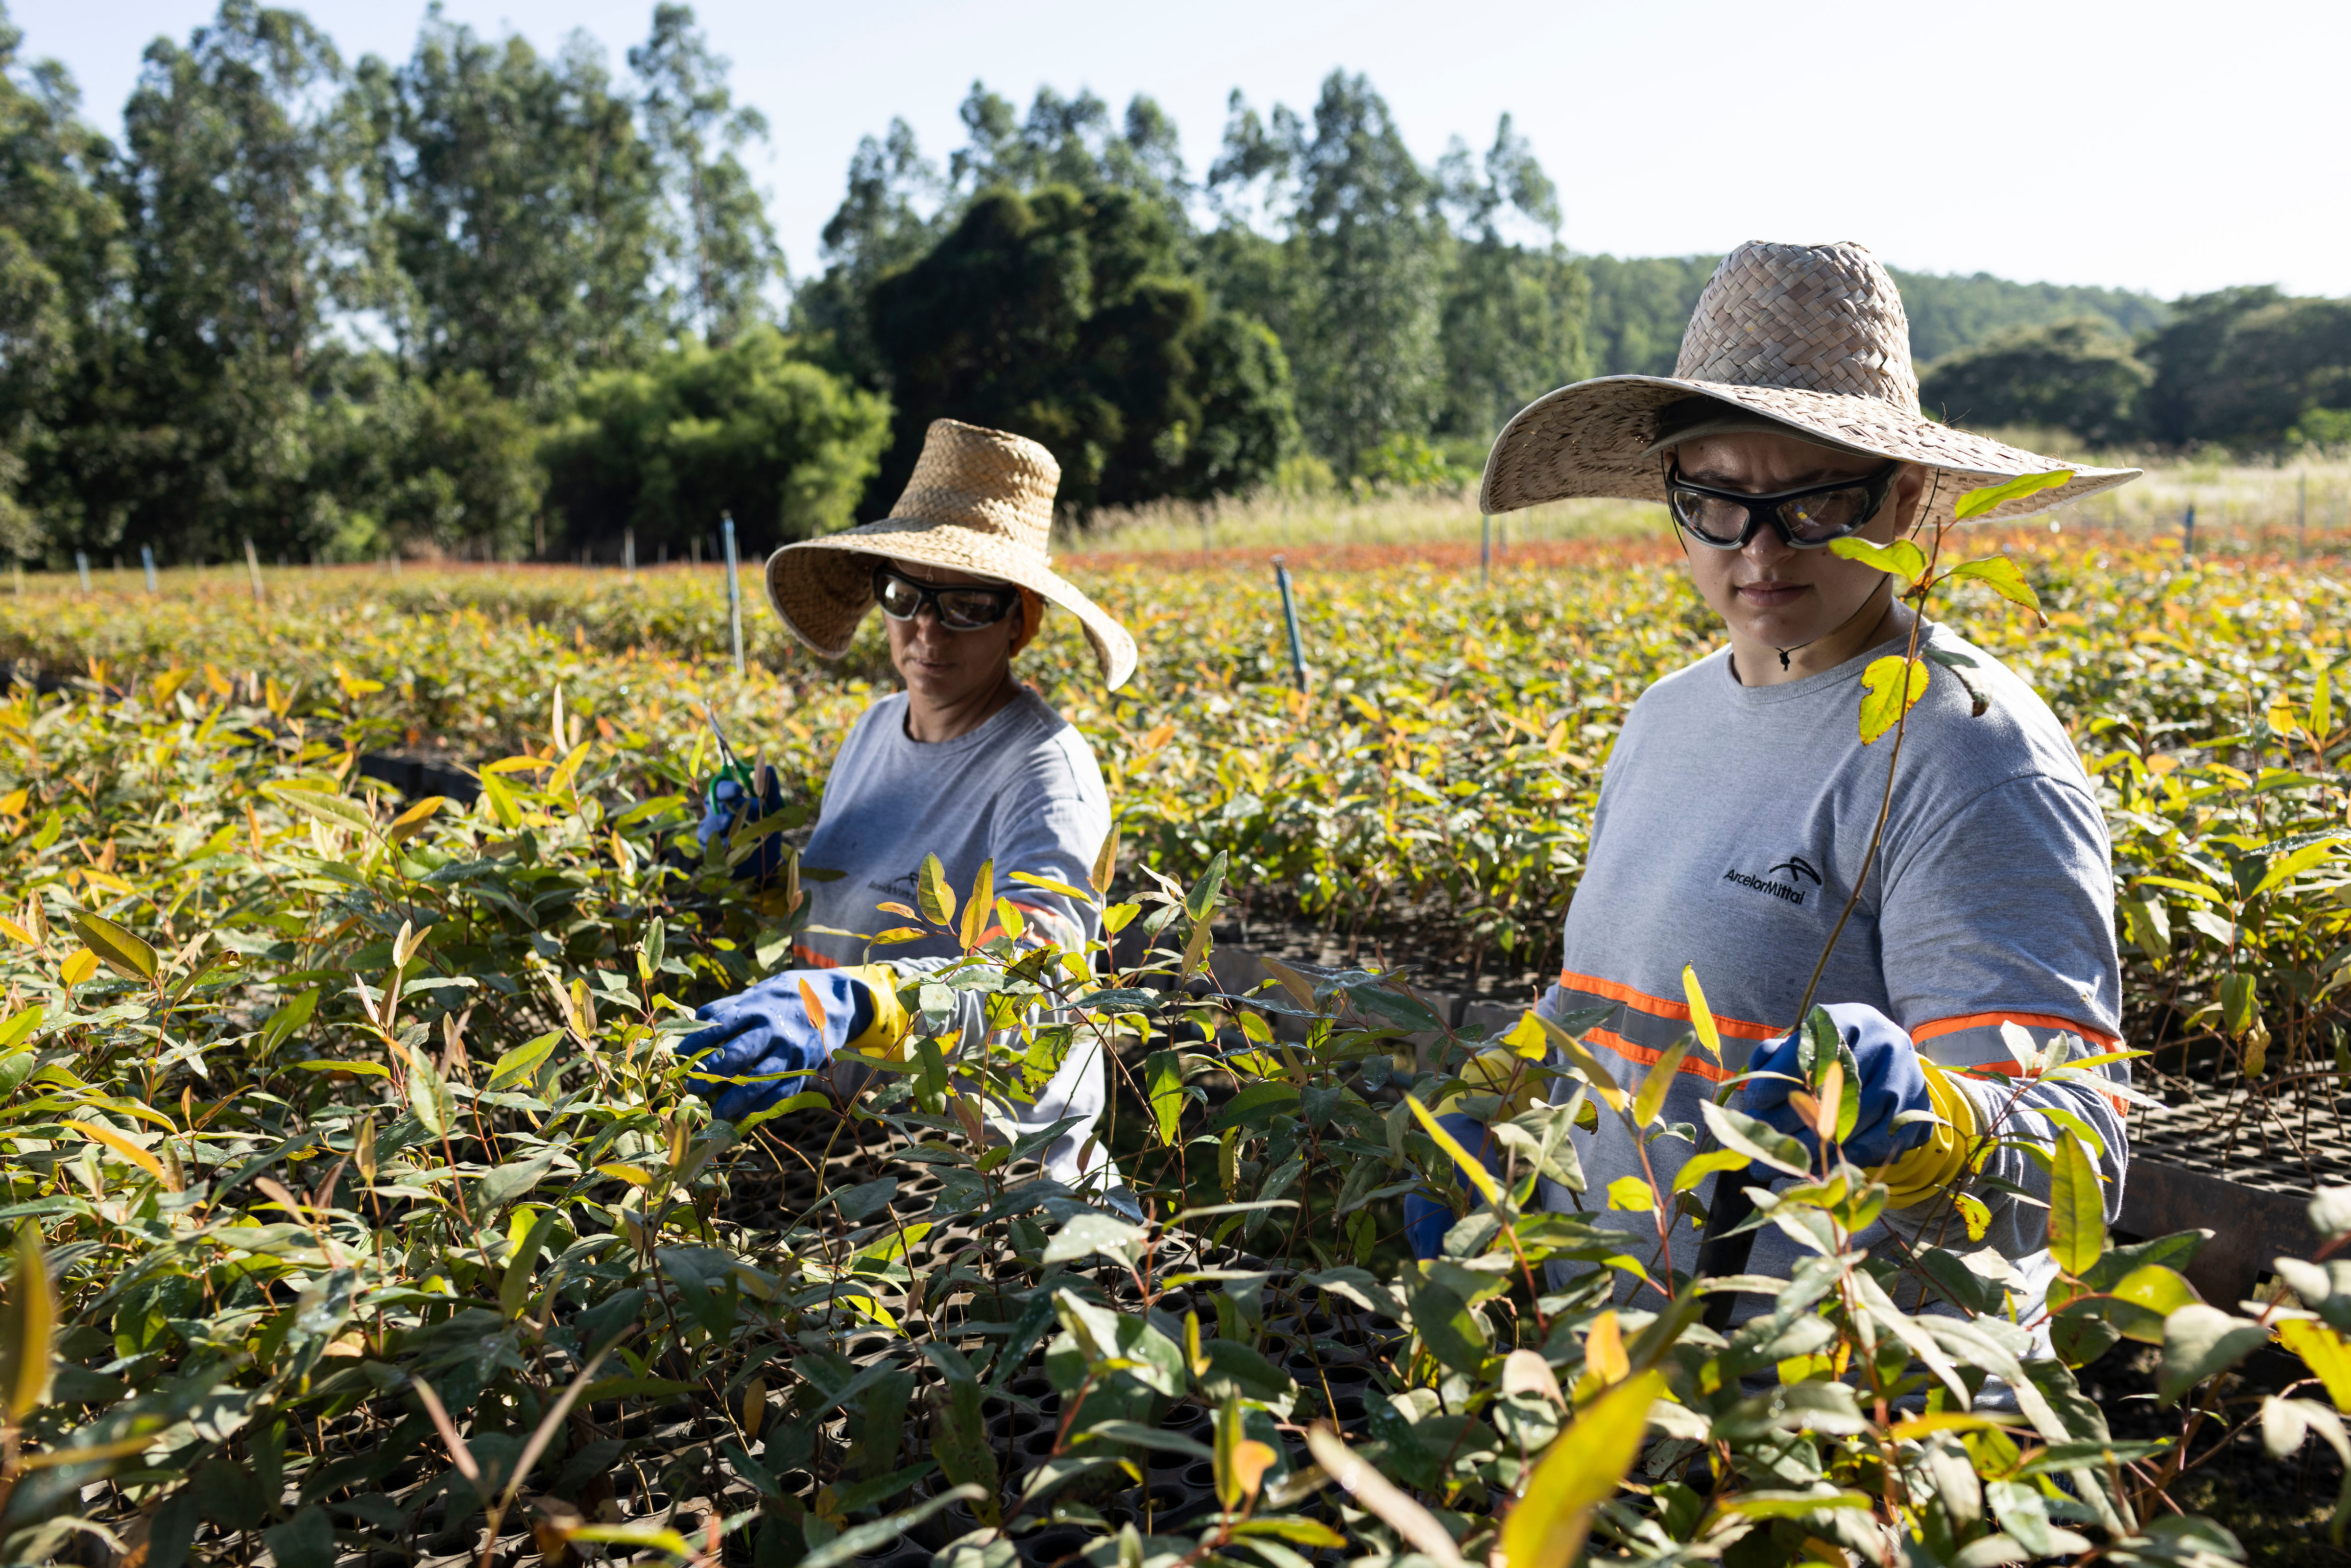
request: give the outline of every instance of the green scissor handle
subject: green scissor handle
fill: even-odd
[[[718,747],[720,765],[711,779],[714,784],[720,780],[733,780],[749,796],[756,796],[754,771],[750,765],[741,760],[729,744],[711,707],[705,704],[705,716]]]

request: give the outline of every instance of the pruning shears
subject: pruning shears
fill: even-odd
[[[714,776],[713,781],[732,780],[748,795],[756,794],[753,768],[739,758],[728,742],[712,707],[705,703],[705,715],[718,748],[720,765]]]

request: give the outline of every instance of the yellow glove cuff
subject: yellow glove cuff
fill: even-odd
[[[1522,1071],[1528,1061],[1506,1047],[1489,1049],[1462,1064],[1458,1073],[1466,1088],[1439,1101],[1433,1113],[1443,1114],[1456,1108],[1459,1100],[1468,1093],[1506,1093],[1515,1074],[1520,1078],[1516,1092],[1509,1092],[1498,1114],[1504,1120],[1526,1113],[1541,1096],[1543,1081],[1531,1071]]]
[[[1962,1175],[1977,1139],[1977,1124],[1971,1099],[1935,1064],[1922,1060],[1920,1063],[1928,1082],[1932,1108],[1942,1123],[1931,1128],[1928,1142],[1871,1173],[1892,1189],[1888,1207],[1901,1209],[1928,1200]]]
[[[904,1043],[909,1032],[909,1017],[899,1002],[896,990],[897,974],[889,964],[874,964],[846,968],[841,972],[865,986],[873,1002],[875,1017],[865,1030],[846,1043],[846,1051],[893,1060],[904,1059]]]

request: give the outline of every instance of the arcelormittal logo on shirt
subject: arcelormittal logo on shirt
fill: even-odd
[[[1795,856],[1772,867],[1761,876],[1733,869],[1726,870],[1724,880],[1773,896],[1798,906],[1805,903],[1808,881],[1812,888],[1819,888],[1823,883],[1820,873],[1805,858]]]

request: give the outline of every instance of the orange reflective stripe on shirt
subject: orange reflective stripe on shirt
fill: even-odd
[[[2117,1048],[2120,1040],[2061,1016],[2024,1012],[1993,1012],[1943,1019],[1923,1023],[1909,1031],[1914,1043],[1921,1043],[1940,1036],[1975,1028],[1996,1028],[2003,1022],[2013,1022],[2022,1026],[2073,1033],[2106,1049]]]
[[[1627,1061],[1641,1066],[1654,1066],[1667,1053],[1635,1044],[1607,1030],[1593,1027],[1582,1037],[1588,1043],[1598,1043]],[[1726,1081],[1735,1075],[1730,1068],[1713,1064],[1694,1051],[1681,1062],[1678,1071],[1718,1082]]]
[[[1914,1044],[1922,1046],[1928,1040],[1976,1030],[1996,1031],[2001,1024],[2012,1022],[2022,1027],[2075,1034],[2100,1051],[2120,1048],[2120,1040],[2061,1016],[2024,1012],[1995,1012],[1930,1020],[1909,1031]],[[2022,1076],[2027,1070],[2012,1058],[1966,1063],[1937,1061],[1949,1071],[2013,1078]],[[2121,1096],[2104,1091],[2097,1091],[2120,1114],[2127,1114],[2128,1102]]]
[[[1558,981],[1565,988],[1590,992],[1660,1018],[1688,1022],[1692,1016],[1687,1003],[1655,997],[1623,985],[1562,969]],[[1783,1030],[1716,1014],[1714,1020],[1721,1033],[1755,1040],[1773,1040],[1787,1032]]]

